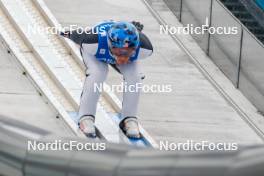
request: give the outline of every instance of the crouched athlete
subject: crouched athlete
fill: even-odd
[[[151,55],[153,51],[152,45],[147,36],[143,32],[142,34],[143,25],[138,22],[129,22],[121,21],[117,22],[113,21],[107,21],[99,24],[92,28],[90,31],[81,33],[77,31],[63,32],[62,35],[70,39],[80,46],[80,49],[83,60],[87,68],[86,73],[86,78],[84,84],[80,102],[79,115],[79,127],[88,137],[96,137],[95,126],[94,126],[97,104],[100,95],[100,91],[94,91],[94,85],[101,85],[106,79],[108,72],[108,66],[110,65],[123,75],[124,85],[129,86],[135,86],[142,82],[143,76],[140,71],[138,59],[142,59]],[[120,127],[129,138],[140,138],[140,134],[138,126],[137,115],[140,91],[123,91],[123,97]]]

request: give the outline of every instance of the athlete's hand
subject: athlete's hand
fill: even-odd
[[[62,35],[64,37],[69,38],[70,36],[70,31],[64,31],[66,32],[61,32],[60,35]]]
[[[144,25],[139,22],[135,21],[130,22],[138,29],[138,31],[142,32],[141,31],[143,30],[144,26]]]

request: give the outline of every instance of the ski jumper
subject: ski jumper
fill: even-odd
[[[129,63],[121,65],[117,65],[114,57],[111,53],[108,47],[107,38],[107,32],[110,28],[111,24],[113,24],[113,21],[108,21],[100,24],[96,26],[88,32],[79,34],[76,30],[71,33],[69,38],[80,46],[80,51],[83,58],[84,63],[86,67],[86,78],[84,84],[80,102],[79,114],[79,118],[82,118],[84,116],[96,116],[97,103],[101,92],[95,89],[95,85],[99,86],[103,84],[106,79],[108,72],[108,66],[110,65],[114,67],[118,72],[122,74],[124,82],[123,84],[128,87],[137,85],[141,83],[143,76],[140,70],[138,60],[148,57],[152,54],[153,50],[152,44],[149,40],[146,35],[141,32],[139,33],[140,41],[140,46],[136,49],[134,53],[129,59]],[[140,91],[123,91],[123,98],[121,116],[123,119],[127,117],[137,117],[137,113],[138,105],[139,101]]]

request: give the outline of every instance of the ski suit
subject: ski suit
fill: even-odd
[[[127,86],[136,85],[142,82],[143,76],[140,70],[139,65],[138,59],[142,59],[150,56],[153,52],[153,48],[151,43],[146,35],[140,32],[140,44],[133,55],[129,59],[129,63],[121,65],[117,65],[114,57],[111,53],[108,46],[107,39],[107,32],[110,28],[110,26],[115,22],[111,21],[107,21],[109,22],[104,22],[97,25],[89,31],[81,33],[77,31],[71,32],[69,38],[73,41],[80,46],[80,51],[83,58],[84,63],[86,67],[86,78],[84,83],[83,90],[81,97],[79,111],[79,118],[82,118],[84,116],[91,116],[95,117],[96,114],[97,104],[100,95],[100,91],[95,91],[95,85],[99,86],[105,81],[108,73],[108,66],[110,65],[118,71],[123,77],[124,82]],[[140,91],[132,91],[134,92],[125,91],[123,94],[123,98],[121,115],[122,119],[129,117],[137,117],[137,113]]]

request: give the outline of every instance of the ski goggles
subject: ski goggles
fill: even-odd
[[[125,57],[130,57],[134,54],[135,50],[135,48],[127,47],[121,48],[114,47],[110,48],[112,54],[118,57],[122,56]]]

